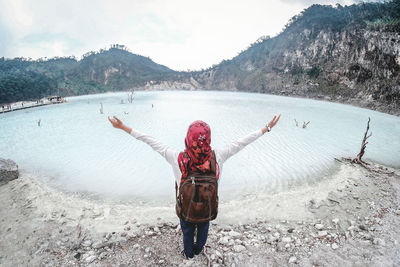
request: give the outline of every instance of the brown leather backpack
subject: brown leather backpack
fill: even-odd
[[[178,187],[176,184],[176,212],[179,218],[192,223],[198,223],[207,222],[213,220],[217,217],[218,209],[218,185],[216,177],[216,163],[215,154],[213,150],[211,160],[211,171],[208,173],[189,172],[187,176],[179,187],[179,195],[178,192]]]

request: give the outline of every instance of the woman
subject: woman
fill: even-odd
[[[259,137],[272,129],[280,119],[280,115],[274,117],[267,125],[260,130],[255,131],[240,139],[221,149],[212,150],[210,145],[211,141],[211,130],[207,123],[200,121],[195,121],[189,126],[185,140],[185,152],[179,152],[163,144],[154,138],[131,128],[125,125],[116,117],[108,118],[114,128],[123,130],[137,139],[146,143],[152,147],[157,152],[163,156],[172,167],[175,178],[176,185],[181,185],[190,174],[195,173],[205,174],[209,173],[213,170],[214,175],[218,182],[222,172],[222,168],[225,161],[249,144],[259,138]],[[180,223],[183,234],[184,253],[187,258],[193,258],[194,255],[198,255],[202,250],[207,240],[209,225],[209,221],[198,223],[193,223],[185,220],[180,216]],[[197,231],[196,244],[194,241],[194,232],[197,227]]]

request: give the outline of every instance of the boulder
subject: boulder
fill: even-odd
[[[15,162],[9,159],[1,159],[0,157],[0,186],[7,183],[12,180],[17,179],[19,175],[18,166]]]

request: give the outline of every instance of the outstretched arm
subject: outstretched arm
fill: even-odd
[[[177,152],[174,150],[165,145],[155,138],[146,134],[140,132],[136,130],[134,130],[130,127],[123,124],[121,120],[114,116],[113,118],[108,117],[109,120],[113,127],[124,131],[136,138],[136,139],[141,141],[149,145],[153,150],[157,152],[162,156],[171,164],[172,164],[176,161],[177,157]]]
[[[115,116],[113,116],[113,118],[108,117],[108,119],[114,128],[120,129],[128,133],[129,134],[131,134],[132,130],[132,128],[127,126],[123,124],[121,120],[120,120]]]
[[[265,133],[271,131],[272,128],[276,125],[280,118],[280,114],[279,116],[274,116],[272,120],[264,127],[260,130],[255,131],[251,133],[246,136],[239,139],[233,142],[227,146],[220,150],[218,150],[218,154],[220,158],[219,160],[222,164],[224,162],[232,156],[239,152],[241,150],[246,146],[251,143],[257,139]]]

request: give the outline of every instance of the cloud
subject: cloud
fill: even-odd
[[[100,0],[57,0],[0,0],[0,56],[13,57],[20,56],[36,58],[41,57],[67,56],[74,55],[78,57],[86,52],[100,49],[116,43],[126,45],[134,53],[150,57],[156,62],[177,70],[206,68],[223,60],[232,58],[260,37],[266,35],[273,36],[280,32],[289,19],[313,3],[329,4],[326,0],[315,1],[311,0],[296,1],[292,0],[249,0],[245,1],[237,0],[204,0],[200,1],[190,0],[118,0],[114,1]],[[354,2],[350,0],[339,0],[342,5]]]

